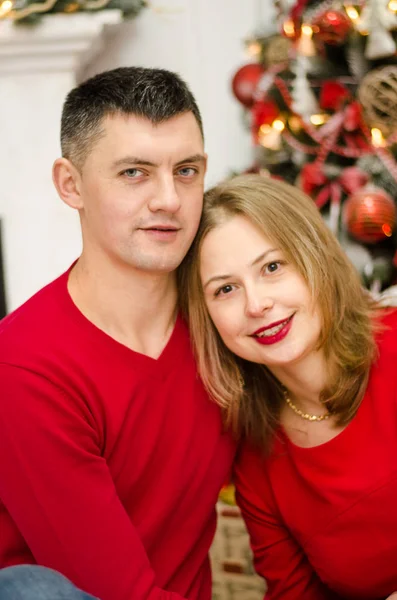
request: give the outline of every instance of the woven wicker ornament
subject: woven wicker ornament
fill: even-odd
[[[269,42],[265,49],[264,54],[265,61],[267,66],[276,65],[288,61],[292,44],[290,40],[280,35],[275,35],[277,36],[272,37]]]
[[[390,65],[369,72],[363,79],[359,87],[358,94],[359,100],[363,107],[365,113],[365,117],[370,127],[376,127],[380,129],[384,135],[389,135],[394,132],[397,125],[397,66]]]

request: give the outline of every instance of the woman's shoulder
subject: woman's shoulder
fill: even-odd
[[[241,497],[247,498],[251,498],[252,494],[256,497],[255,504],[258,502],[258,497],[264,499],[267,495],[267,479],[266,458],[262,450],[248,441],[243,441],[239,447],[233,471],[233,480],[236,487],[236,491],[238,503],[240,504]]]
[[[397,305],[395,306],[385,306],[380,308],[379,311],[379,320],[383,323],[392,325],[397,326]]]
[[[377,353],[371,371],[371,380],[379,385],[383,386],[385,381],[392,377],[397,377],[397,308],[393,308],[382,309],[377,317],[377,322],[375,330],[375,339],[377,347]]]
[[[284,480],[283,476],[285,464],[284,458],[286,454],[285,442],[279,432],[275,432],[274,444],[266,450],[253,444],[248,440],[241,443],[234,466],[233,479],[236,489],[236,495],[239,505],[243,502],[248,503],[251,507],[255,506],[258,510],[273,513],[278,510],[275,504],[274,489],[274,475],[279,482]]]
[[[241,476],[256,477],[258,473],[262,473],[266,462],[266,456],[263,450],[258,447],[248,440],[243,440],[239,445],[239,446],[234,465],[234,470],[237,477]]]
[[[268,448],[263,448],[247,439],[241,442],[239,446],[235,463],[235,469],[254,474],[263,473],[273,462],[276,458],[286,454],[285,441],[285,437],[279,428],[274,434],[274,436]]]
[[[377,319],[378,324],[376,334],[377,343],[380,351],[385,350],[393,351],[397,352],[397,307],[393,307],[389,308],[382,308],[379,312]]]

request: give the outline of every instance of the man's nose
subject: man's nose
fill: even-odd
[[[150,204],[150,208],[153,212],[162,211],[169,213],[176,213],[179,209],[181,205],[181,201],[176,186],[175,181],[173,176],[167,176],[161,178]]]

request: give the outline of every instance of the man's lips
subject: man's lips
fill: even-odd
[[[153,224],[153,225],[139,228],[145,235],[148,239],[157,242],[173,242],[178,239],[178,234],[181,229],[175,225],[167,224]]]
[[[154,231],[152,230],[159,231],[178,231],[180,228],[174,225],[153,225],[151,226],[146,227],[142,227],[139,229],[146,231]]]

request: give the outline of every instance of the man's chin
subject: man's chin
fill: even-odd
[[[174,258],[170,259],[162,258],[155,258],[136,262],[134,266],[136,270],[148,273],[152,273],[154,275],[162,275],[170,274],[174,273],[182,261],[182,258]]]

